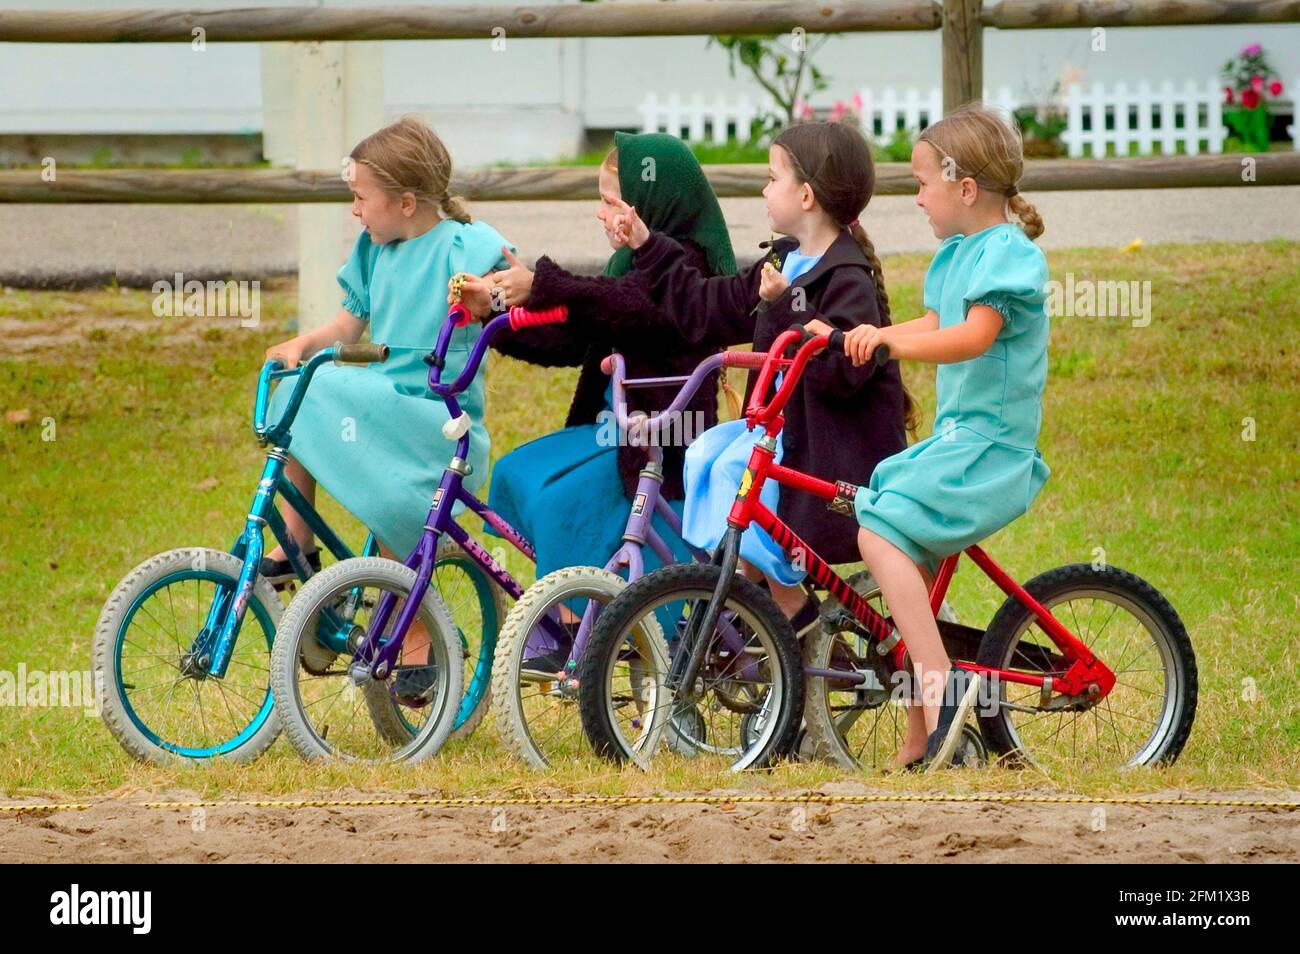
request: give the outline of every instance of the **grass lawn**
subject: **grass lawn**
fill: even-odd
[[[1251,245],[1155,246],[1133,252],[1076,250],[1048,253],[1054,279],[1151,282],[1150,325],[1135,328],[1130,318],[1054,317],[1041,449],[1053,473],[1028,516],[991,539],[988,550],[1019,580],[1063,563],[1104,559],[1149,579],[1172,601],[1192,637],[1201,674],[1197,724],[1179,762],[1170,768],[1063,779],[993,769],[939,776],[871,779],[883,789],[997,791],[1043,786],[1091,794],[1184,789],[1296,788],[1300,783],[1300,593],[1300,244],[1277,242]],[[148,291],[0,292],[0,400],[4,487],[0,528],[0,593],[8,622],[0,639],[0,671],[88,670],[92,626],[111,587],[146,556],[180,545],[230,546],[241,526],[262,459],[249,427],[253,389],[264,348],[289,334],[293,285],[263,287],[261,324],[246,330],[236,320],[154,318]],[[0,708],[0,791],[9,796],[189,790],[208,796],[315,791],[436,791],[468,795],[556,790],[597,793],[818,787],[848,776],[825,765],[786,765],[768,773],[732,776],[673,759],[650,775],[589,761],[534,775],[509,762],[490,718],[474,737],[419,767],[308,766],[281,740],[254,765],[161,769],[134,764],[94,717],[66,708]],[[489,369],[489,419],[494,457],[561,424],[576,374],[535,369],[497,356]],[[1001,596],[970,567],[958,574],[952,599],[965,623],[987,623]],[[924,256],[886,260],[891,296],[898,316],[919,314]],[[913,394],[933,413],[933,369],[906,368]],[[362,529],[328,502],[325,515],[359,545]]]

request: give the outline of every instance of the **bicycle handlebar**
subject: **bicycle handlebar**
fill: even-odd
[[[364,343],[345,344],[341,342],[336,342],[333,347],[334,359],[335,364],[359,364],[382,363],[387,361],[390,353],[389,348],[386,344]]]
[[[259,442],[283,444],[288,429],[295,417],[312,378],[320,366],[328,362],[363,364],[385,362],[390,355],[387,344],[371,343],[344,344],[337,341],[332,347],[323,349],[306,361],[291,369],[286,369],[281,361],[273,359],[266,362],[260,372],[255,400],[253,429]],[[265,419],[269,401],[271,382],[290,377],[296,378],[293,390],[279,421],[268,427]]]
[[[627,380],[623,355],[616,352],[604,358],[601,363],[601,370],[613,378],[613,408],[620,430],[631,431],[635,428],[640,431],[647,431],[680,413],[693,398],[707,376],[725,363],[727,352],[711,355],[699,363],[690,375]],[[637,387],[666,386],[672,384],[680,384],[678,392],[668,407],[653,417],[648,417],[642,412],[627,413],[627,405],[624,391],[628,386]]]
[[[833,350],[840,355],[844,353],[845,333],[837,328],[828,335],[815,335],[800,324],[795,324],[778,336],[766,354],[746,412],[746,419],[751,427],[759,423],[767,424],[774,420],[783,410],[808,361],[823,350]],[[760,403],[779,370],[787,370],[778,391],[767,405]],[[888,346],[880,345],[873,351],[873,361],[877,367],[885,365],[891,358]],[[785,352],[791,345],[799,348],[793,358],[784,357]]]

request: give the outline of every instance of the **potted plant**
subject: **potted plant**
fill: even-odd
[[[1228,61],[1223,69],[1225,104],[1223,120],[1250,151],[1268,151],[1272,122],[1268,106],[1268,97],[1280,96],[1284,89],[1275,71],[1268,62],[1260,44],[1254,43],[1245,47],[1233,58]]]

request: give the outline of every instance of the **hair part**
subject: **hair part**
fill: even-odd
[[[424,118],[416,114],[408,114],[363,139],[351,150],[350,159],[371,169],[384,192],[395,199],[408,192],[413,195],[418,205],[432,206],[441,216],[465,223],[472,222],[472,217],[461,197],[450,195],[448,190],[452,171],[452,160],[446,147]]]
[[[917,141],[928,143],[938,153],[945,177],[970,178],[982,189],[1004,197],[1009,213],[1014,216],[1030,239],[1036,239],[1043,234],[1044,227],[1040,212],[1017,190],[1024,168],[1023,145],[1019,132],[996,111],[974,102],[962,107],[923,130]]]
[[[781,147],[789,158],[797,180],[810,186],[818,204],[837,225],[848,229],[858,244],[869,265],[882,318],[891,320],[890,304],[881,263],[872,241],[858,220],[874,193],[875,167],[869,145],[858,128],[848,123],[824,121],[799,123],[788,127],[775,137],[773,144]],[[909,390],[903,386],[905,426],[914,435],[919,426],[919,413]]]

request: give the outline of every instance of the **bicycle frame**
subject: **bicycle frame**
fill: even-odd
[[[196,675],[224,678],[257,577],[264,552],[263,530],[269,528],[300,580],[304,582],[314,574],[304,554],[288,530],[274,500],[279,493],[308,524],[317,538],[339,560],[355,555],[284,475],[291,435],[289,429],[316,369],[335,358],[335,349],[324,349],[299,368],[285,370],[278,361],[267,361],[260,374],[254,409],[254,431],[260,443],[270,446],[245,525],[230,552],[244,563],[234,590],[219,587],[201,630],[191,645],[183,667]],[[296,378],[295,388],[279,421],[269,426],[264,423],[271,382],[288,377]],[[371,556],[379,552],[373,534],[369,534],[362,554]]]
[[[906,649],[893,622],[877,612],[812,549],[759,500],[766,480],[825,499],[832,510],[852,517],[857,485],[827,481],[775,463],[776,438],[784,424],[781,412],[807,361],[829,346],[830,338],[822,334],[804,342],[792,360],[782,357],[789,346],[800,344],[805,335],[792,329],[779,335],[766,357],[745,415],[750,428],[761,426],[765,432],[753,449],[727,520],[728,529],[713,558],[723,567],[722,579],[697,632],[711,632],[735,570],[741,533],[754,523],[770,535],[790,560],[799,554],[811,578],[837,598],[850,617],[874,643],[877,654],[890,657],[896,669],[906,671]],[[1108,695],[1115,685],[1115,674],[1051,613],[1019,585],[977,544],[962,551],[1009,597],[1014,598],[1032,613],[1059,651],[1059,655],[1044,651],[1041,660],[1044,673],[1007,670],[955,659],[952,664],[979,673],[995,685],[1002,680],[1040,688],[1040,709],[1094,703]],[[931,609],[937,616],[962,554],[951,554],[942,560],[930,592]],[[677,685],[691,686],[701,663],[707,641],[696,639],[688,663]],[[805,675],[860,685],[867,678],[860,672],[805,669]],[[788,369],[776,396],[766,405],[761,403],[778,369]]]
[[[395,607],[396,595],[387,591],[380,599],[369,628],[352,657],[367,668],[374,679],[384,679],[392,672],[405,638],[432,579],[439,539],[446,533],[515,600],[524,591],[504,567],[461,527],[452,514],[457,502],[464,504],[532,562],[536,559],[535,551],[524,537],[463,485],[471,470],[468,465],[470,421],[455,397],[471,383],[494,336],[505,328],[563,321],[568,309],[560,308],[538,313],[516,308],[498,315],[485,324],[458,379],[448,385],[440,380],[452,332],[474,320],[463,304],[456,304],[450,309],[434,350],[424,360],[430,365],[429,388],[445,402],[451,419],[444,427],[444,436],[457,438],[457,446],[434,494],[421,538],[404,563],[416,573],[416,581],[397,618],[391,636],[382,636]],[[562,635],[549,619],[542,624],[558,640]]]

